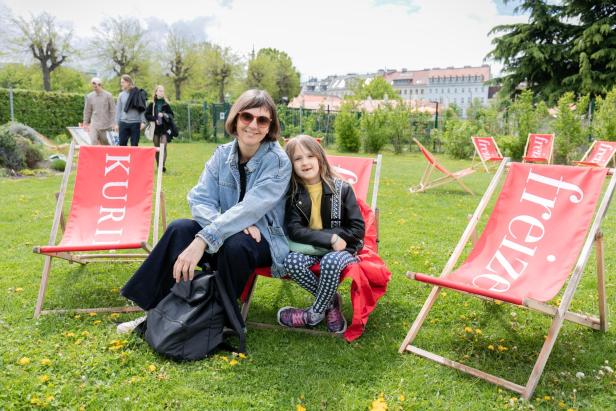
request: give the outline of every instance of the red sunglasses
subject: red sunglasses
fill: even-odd
[[[249,112],[239,112],[239,118],[242,123],[246,125],[251,124],[256,117],[257,126],[260,128],[265,128],[269,126],[272,120],[266,116],[255,116]]]

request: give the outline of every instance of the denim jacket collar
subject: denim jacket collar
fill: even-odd
[[[264,155],[271,149],[272,142],[268,141],[262,141],[257,151],[254,156],[250,159],[246,165],[246,172],[252,172],[256,169]],[[231,150],[227,158],[226,163],[231,167],[237,169],[239,154],[239,148],[237,139],[235,139]]]

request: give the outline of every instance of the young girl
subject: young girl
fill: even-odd
[[[325,318],[329,332],[342,333],[346,330],[346,321],[341,311],[341,295],[336,292],[342,270],[348,265],[357,261],[355,255],[362,248],[365,228],[363,219],[351,186],[339,178],[332,169],[320,144],[312,136],[300,135],[290,140],[286,146],[286,152],[290,159],[293,167],[291,188],[286,207],[285,226],[292,245],[297,250],[307,245],[325,249],[325,254],[321,256],[310,254],[319,254],[318,250],[301,252],[291,251],[284,263],[286,271],[292,279],[315,296],[315,302],[307,309],[288,307],[281,308],[277,315],[279,324],[289,327],[313,327]],[[308,268],[320,261],[320,277],[315,276]]]

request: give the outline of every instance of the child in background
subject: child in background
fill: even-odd
[[[286,271],[292,279],[315,296],[314,303],[307,309],[288,307],[281,308],[277,315],[279,324],[289,327],[314,327],[326,317],[328,331],[335,333],[343,333],[348,325],[341,311],[341,297],[337,290],[341,273],[346,266],[357,261],[356,254],[362,248],[365,229],[363,218],[351,186],[337,176],[329,164],[323,149],[315,139],[306,135],[300,135],[290,140],[286,145],[286,152],[290,159],[293,167],[291,190],[287,200],[285,222],[287,233],[290,239],[291,251],[284,263]],[[305,244],[325,250],[325,254],[320,256],[296,251],[306,249]],[[320,274],[318,277],[308,268],[318,262],[320,263]],[[313,254],[319,253],[316,248]]]

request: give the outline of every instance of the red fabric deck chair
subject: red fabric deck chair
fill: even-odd
[[[347,278],[352,279],[351,290],[351,300],[353,308],[353,316],[351,324],[343,335],[348,342],[359,338],[363,332],[370,314],[374,309],[379,298],[384,294],[391,275],[385,264],[378,255],[378,215],[377,200],[382,156],[378,154],[377,159],[341,156],[327,156],[329,162],[338,174],[352,185],[358,200],[366,226],[366,233],[364,239],[364,248],[358,253],[359,263],[347,266],[342,273],[341,281]],[[248,282],[241,297],[243,318],[246,320],[258,275],[267,277],[271,277],[270,267],[258,268]],[[371,207],[364,202],[368,195],[371,172],[374,164],[376,164],[372,188]],[[249,323],[256,328],[272,328],[279,327],[270,324],[256,323]],[[320,334],[317,330],[296,329],[299,331]],[[310,269],[317,274],[319,267],[318,263]]]
[[[52,228],[48,245],[34,247],[33,251],[45,256],[42,278],[35,310],[35,317],[52,312],[80,311],[84,312],[101,311],[131,311],[132,307],[110,308],[88,308],[73,310],[42,310],[53,256],[83,265],[90,262],[103,261],[136,261],[145,259],[152,247],[148,242],[151,220],[156,148],[105,146],[82,146],[79,150],[73,197],[68,220],[64,223],[63,209],[65,196],[72,167],[76,143],[72,140],[56,206]],[[163,228],[166,224],[162,192],[162,162],[160,162],[157,173],[153,233],[153,242],[158,241],[158,223],[161,205],[163,209]],[[125,250],[142,249],[143,253],[118,253],[114,250]],[[55,245],[59,226],[64,231],[60,244]],[[159,149],[164,153],[164,144]],[[91,253],[96,251],[105,253]]]
[[[530,133],[526,142],[523,158],[523,163],[544,163],[551,164],[554,145],[555,134],[538,134]]]
[[[475,172],[475,168],[471,167],[460,170],[455,172],[451,172],[438,162],[434,155],[423,146],[417,139],[413,138],[413,140],[418,146],[428,163],[428,164],[424,172],[418,185],[412,187],[408,190],[412,193],[425,191],[431,188],[435,187],[454,181],[460,185],[464,190],[474,196],[474,193],[462,181],[461,179]],[[431,174],[435,169],[437,170],[445,175],[430,181]]]
[[[504,158],[501,153],[493,137],[481,137],[473,136],[471,137],[475,150],[476,154],[479,158],[486,172],[490,171],[490,166],[501,162]]]
[[[616,152],[616,142],[610,141],[594,141],[580,161],[575,161],[574,164],[583,166],[600,167],[606,168],[611,159],[612,161]]]
[[[605,215],[616,184],[616,179],[612,177],[596,212],[596,206],[600,199],[604,180],[608,169],[598,168],[512,163],[507,177],[482,236],[465,261],[457,270],[453,269],[498,184],[507,165],[502,162],[439,278],[417,273],[407,273],[408,277],[434,285],[431,292],[401,346],[400,353],[407,351],[465,372],[521,394],[526,400],[532,396],[565,319],[603,331],[607,330],[607,317],[603,263],[603,246],[600,225]],[[525,387],[411,345],[442,287],[448,288],[483,298],[498,300],[526,307],[553,317],[546,339]],[[599,303],[600,318],[569,312],[570,304],[590,255],[593,241],[596,247]],[[547,304],[562,288],[572,272],[558,307]]]

